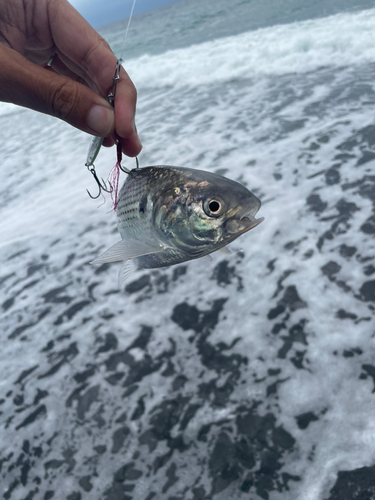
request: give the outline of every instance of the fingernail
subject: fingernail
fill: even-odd
[[[112,110],[100,105],[96,105],[91,108],[87,117],[87,124],[90,129],[94,132],[98,134],[103,137],[107,136],[110,132],[112,128],[114,120],[114,114],[113,110]]]

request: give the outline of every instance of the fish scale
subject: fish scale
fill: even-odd
[[[118,204],[116,209],[117,217],[117,223],[120,234],[123,239],[141,238],[150,237],[151,227],[152,205],[152,200],[148,200],[147,205],[149,209],[144,214],[140,210],[140,202],[145,193],[149,191],[150,179],[140,176],[135,177],[134,170],[129,173],[126,181],[120,191]]]

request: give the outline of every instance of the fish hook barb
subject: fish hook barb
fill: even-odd
[[[91,199],[98,199],[101,194],[103,190],[104,191],[109,194],[113,192],[113,187],[110,182],[108,182],[110,187],[110,189],[109,190],[105,182],[102,177],[101,182],[98,177],[95,170],[94,165],[87,167],[93,176],[98,186],[99,190],[99,192],[97,196],[92,196],[90,192],[86,189],[87,192]]]

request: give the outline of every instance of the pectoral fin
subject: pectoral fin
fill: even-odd
[[[219,249],[218,252],[228,255],[231,255],[232,253],[227,247],[223,247]]]
[[[202,257],[201,256],[201,260],[206,260],[204,261],[211,262],[213,260],[212,256],[208,254],[209,255],[206,255]]]
[[[146,243],[136,240],[124,240],[116,243],[97,258],[90,263],[95,264],[101,264],[109,262],[113,262],[124,261],[145,255],[153,253],[158,253],[164,251],[163,247],[159,245],[154,244],[154,245]]]
[[[119,288],[121,288],[123,284],[138,268],[136,263],[132,260],[126,260],[122,265],[119,274],[118,278]]]

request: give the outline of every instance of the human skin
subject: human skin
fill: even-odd
[[[137,155],[142,148],[135,125],[136,90],[125,70],[121,68],[114,105],[115,111],[105,98],[111,90],[117,59],[107,43],[66,0],[0,0],[0,101],[11,102],[61,119],[79,129],[96,136],[105,137],[104,146],[112,146],[116,140],[120,140],[123,153],[132,157]],[[46,64],[54,53],[55,55],[51,67]]]

